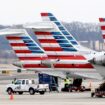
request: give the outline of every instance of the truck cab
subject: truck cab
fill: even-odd
[[[94,89],[93,93],[92,91],[91,93],[91,97],[95,97],[93,96],[98,97],[105,97],[105,82],[101,83],[103,84],[100,84],[98,88]]]

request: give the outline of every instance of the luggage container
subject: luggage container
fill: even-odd
[[[39,84],[49,84],[49,90],[52,91],[58,91],[58,77],[53,76],[46,74],[38,74],[39,80]]]

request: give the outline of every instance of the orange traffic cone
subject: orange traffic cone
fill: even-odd
[[[13,100],[14,98],[13,93],[11,93],[10,98],[10,100]]]

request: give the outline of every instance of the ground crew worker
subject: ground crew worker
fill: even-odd
[[[69,78],[65,78],[67,79],[64,79],[64,83],[66,89],[70,83],[70,82]]]

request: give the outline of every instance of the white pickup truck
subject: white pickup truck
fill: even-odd
[[[48,89],[49,85],[48,87],[48,84],[41,84],[35,83],[35,80],[33,79],[19,79],[15,81],[16,82],[12,84],[8,84],[6,87],[6,93],[7,91],[9,95],[13,93],[17,93],[21,95],[22,94],[24,93],[22,92],[28,92],[31,94],[29,95],[34,95],[36,93],[40,93],[41,95],[45,93],[46,89]]]

